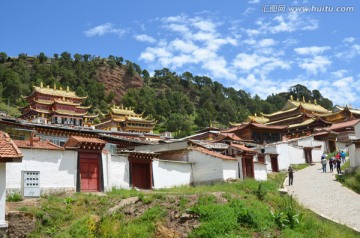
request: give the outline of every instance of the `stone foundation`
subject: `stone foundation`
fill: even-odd
[[[16,237],[21,238],[26,237],[34,230],[35,226],[35,220],[36,222],[34,215],[29,213],[17,211],[12,211],[7,214],[8,227],[8,231],[7,233],[8,237]]]

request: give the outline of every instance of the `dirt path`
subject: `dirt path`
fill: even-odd
[[[322,173],[321,164],[319,163],[294,173],[294,181],[292,186],[288,186],[288,177],[284,183],[284,187],[290,195],[292,194],[303,206],[326,218],[335,222],[343,224],[359,232],[360,232],[360,195],[345,187],[335,180],[335,173],[328,172],[326,173]]]

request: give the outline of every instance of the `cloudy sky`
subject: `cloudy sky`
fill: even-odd
[[[0,24],[0,50],[11,56],[16,56],[20,53],[35,55],[43,52],[49,56],[63,51],[107,57],[111,55],[123,57],[138,64],[149,72],[166,67],[179,74],[188,71],[196,75],[206,75],[226,86],[244,90],[265,99],[269,94],[286,91],[292,86],[300,83],[312,90],[317,89],[336,104],[360,108],[360,4],[358,0],[231,0],[166,0],[142,1],[138,0],[106,1],[83,0],[25,1],[1,1],[2,17]]]

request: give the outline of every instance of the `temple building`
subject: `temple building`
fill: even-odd
[[[119,131],[129,132],[146,133],[152,133],[153,129],[156,124],[156,120],[151,120],[144,118],[142,114],[136,114],[131,108],[127,108],[116,106],[110,107],[110,112],[104,116],[100,123],[95,126],[96,129],[104,130]]]
[[[40,87],[34,86],[34,89],[31,95],[23,97],[29,104],[21,109],[22,114],[19,118],[27,120],[37,123],[48,124],[60,124],[78,126],[83,126],[92,120],[97,117],[97,115],[93,116],[88,115],[88,110],[91,106],[80,106],[87,97],[78,97],[74,91],[70,91],[68,86],[65,91],[61,86],[58,90],[55,84],[52,89],[48,86],[44,87],[42,82]]]

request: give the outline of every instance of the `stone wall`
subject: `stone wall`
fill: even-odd
[[[35,219],[34,215],[29,213],[17,211],[12,211],[7,214],[8,228],[8,237],[10,238],[14,237],[19,238],[27,237],[27,235],[31,233],[34,230],[35,226]]]

